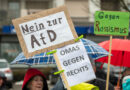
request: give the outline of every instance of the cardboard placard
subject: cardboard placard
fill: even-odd
[[[61,6],[61,7],[50,9],[34,14],[23,17],[16,19],[12,20],[14,26],[16,30],[17,35],[20,42],[20,44],[25,56],[28,57],[32,56],[36,54],[38,54],[42,52],[47,52],[47,51],[55,49],[63,46],[66,45],[74,43],[74,39],[77,38],[77,35],[74,28],[73,24],[69,15],[66,7],[65,6]]]
[[[85,48],[82,42],[77,42],[77,43],[65,46],[66,47],[58,48],[56,54],[53,55],[57,57],[55,58],[56,62],[60,62],[58,64],[58,67],[62,68],[62,69],[66,71],[63,72],[66,79],[68,83],[68,84],[70,87],[78,84],[84,82],[89,81],[96,78],[92,67],[87,53]],[[64,79],[63,80],[64,82]]]
[[[94,29],[94,33],[98,35],[113,35],[124,36],[128,36],[129,28],[129,12],[122,12],[106,11],[96,11],[95,16]]]

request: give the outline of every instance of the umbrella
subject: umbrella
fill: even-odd
[[[111,59],[111,63],[109,63],[115,66],[120,66],[120,70],[118,80],[117,87],[119,87],[120,80],[121,68],[122,67],[130,67],[130,59],[129,61],[130,57],[130,45],[129,47],[130,43],[130,40],[122,39],[112,39],[112,46],[111,51],[112,49],[111,54],[112,54]],[[98,44],[101,46],[108,51],[109,51],[109,45],[110,41],[109,40],[105,41],[104,41]],[[101,58],[95,61],[99,62],[108,63],[108,57],[104,57],[102,58]]]
[[[54,58],[52,54],[48,55],[45,54],[48,52],[38,54],[28,58],[25,57],[23,52],[22,52],[10,63],[13,64],[23,64],[30,65],[43,64],[55,64],[55,62]]]
[[[130,59],[129,61],[130,57],[130,45],[129,47],[130,43],[130,40],[120,39],[112,39],[112,49],[111,47],[112,52],[110,53],[112,53],[111,60],[111,64],[115,66],[130,67]],[[99,43],[99,45],[108,51],[109,51],[109,42],[111,41],[108,40],[106,41],[102,41],[104,42]],[[99,62],[108,63],[108,57],[104,57],[102,58],[101,58],[95,61]]]
[[[26,58],[25,57],[23,53],[23,52],[19,54],[11,63],[12,64],[25,64],[29,65],[40,64],[55,64],[55,62],[54,58],[52,54],[48,55],[46,55],[46,52],[44,53],[39,54],[29,58],[28,59]],[[106,56],[108,56],[109,53],[104,49],[100,46],[94,42],[87,39],[81,39],[81,40],[83,43],[87,52],[88,52],[89,57],[93,59],[93,60]]]

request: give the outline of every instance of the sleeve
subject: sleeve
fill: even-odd
[[[68,90],[66,89],[65,89],[62,81],[60,77],[59,79],[55,85],[53,89],[52,87],[52,90]]]

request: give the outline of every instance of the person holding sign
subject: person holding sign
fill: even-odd
[[[95,78],[97,79],[92,80],[86,83],[90,83],[88,84],[99,87],[99,90],[105,90],[106,86],[106,81],[100,78]],[[61,77],[57,82],[53,89],[51,90],[66,90],[61,79]],[[94,72],[96,72],[96,68],[94,60],[93,60],[89,57],[91,63],[94,70]],[[110,83],[109,84],[109,90],[114,90],[114,86]],[[90,88],[90,90],[91,90],[91,89]]]
[[[87,83],[89,83],[99,87],[99,90],[105,90],[106,86],[106,81],[102,79],[97,77],[97,78]],[[93,60],[89,57],[90,60],[93,68],[94,70],[94,72],[96,72],[96,68],[94,60]],[[110,83],[109,84],[109,89],[107,90],[114,90],[114,86]]]
[[[48,87],[46,79],[44,75],[45,74],[42,74],[39,70],[32,68],[30,70],[29,68],[25,75],[24,80],[22,87],[22,90],[48,90]]]
[[[80,83],[80,84],[72,86],[71,89],[72,90],[98,90],[100,89],[96,86],[92,84],[86,83]],[[61,78],[60,78],[52,90],[67,90],[64,86],[62,81]]]

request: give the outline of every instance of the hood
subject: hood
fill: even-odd
[[[44,90],[48,90],[47,82],[45,77],[43,73],[36,69],[32,68],[28,69],[24,77],[24,81],[22,86],[22,90],[24,90],[24,88],[29,80],[35,76],[38,75],[42,76],[44,81],[44,88],[47,88]]]

